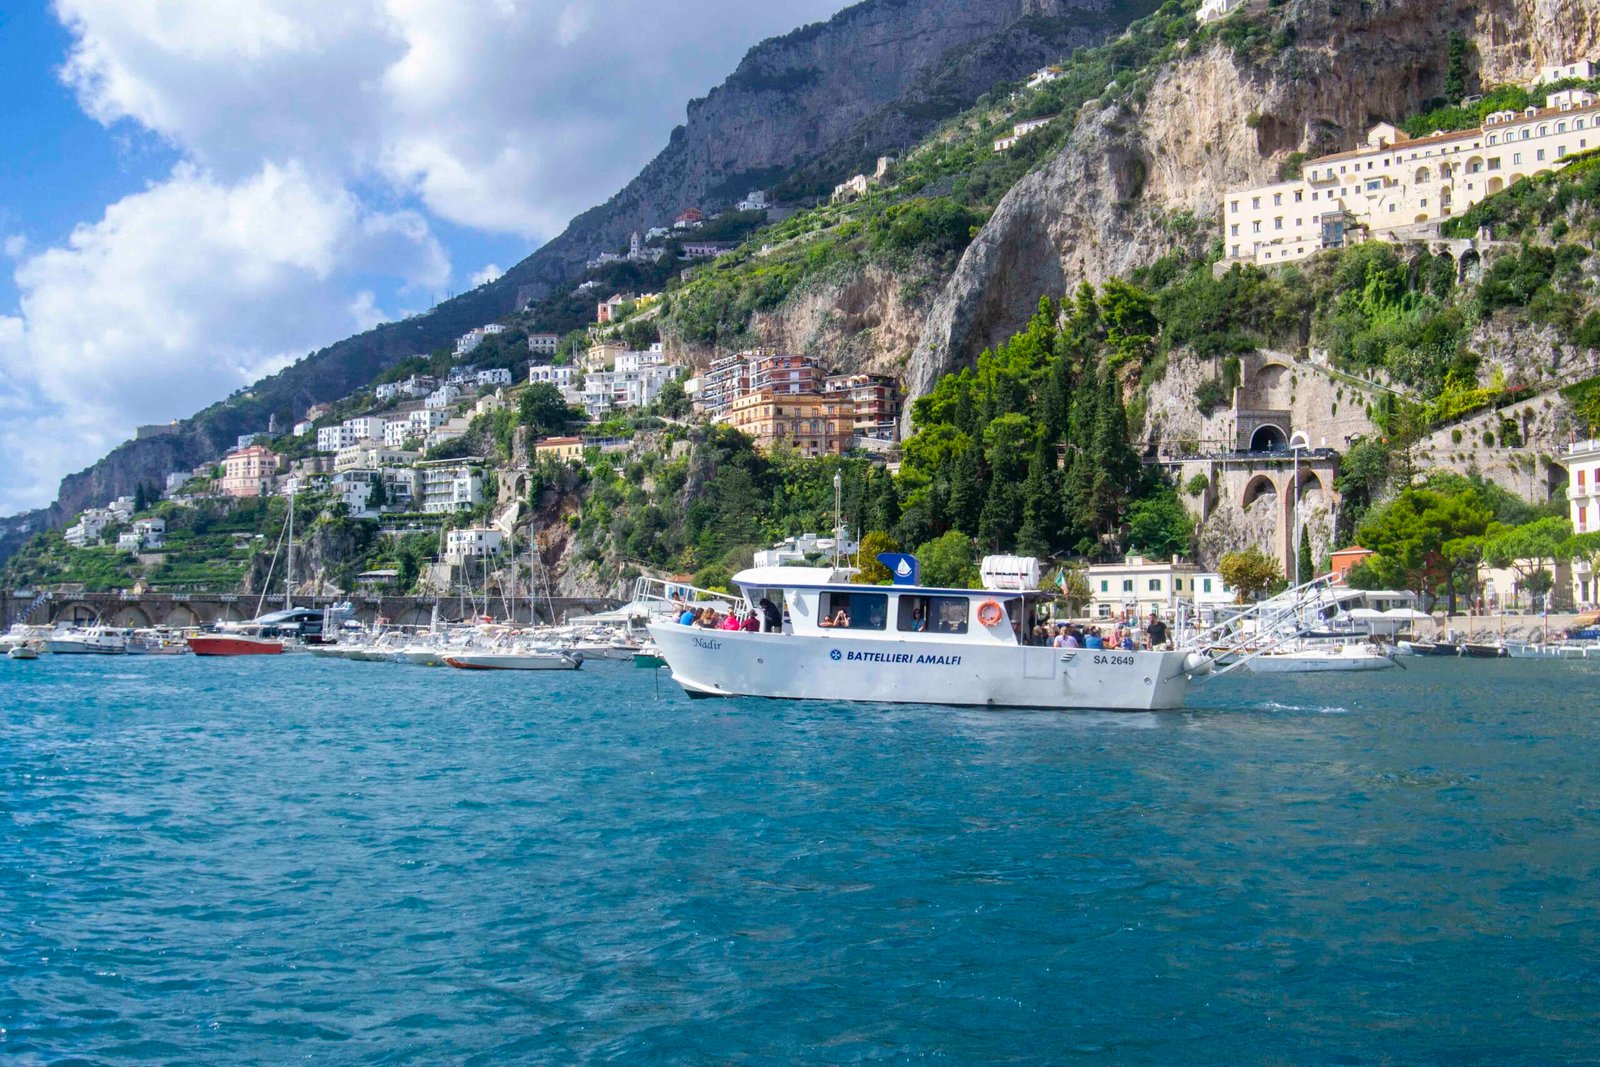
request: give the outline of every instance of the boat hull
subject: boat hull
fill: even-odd
[[[1032,708],[1067,710],[1165,710],[1183,707],[1193,669],[1185,652],[1137,652],[907,640],[699,630],[674,623],[653,623],[649,629],[674,678],[691,696],[755,696],[792,699]]]
[[[1244,669],[1256,674],[1355,672],[1382,670],[1397,666],[1389,656],[1372,655],[1350,656],[1303,656],[1294,654],[1276,655],[1267,654],[1251,659],[1244,665]]]
[[[444,662],[450,667],[467,670],[573,670],[581,667],[581,660],[565,656],[534,654],[463,653],[446,657]]]
[[[189,648],[196,656],[211,656],[215,657],[282,654],[284,650],[283,640],[253,637],[244,635],[218,635],[198,635],[188,639]]]

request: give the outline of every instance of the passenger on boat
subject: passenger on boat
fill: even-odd
[[[716,629],[719,624],[718,616],[715,610],[709,607],[702,610],[698,621],[696,625],[701,628],[712,629]]]
[[[824,618],[818,622],[821,627],[837,628],[848,628],[850,624],[849,616],[844,608],[840,608],[833,617],[832,619]]]
[[[1100,634],[1098,628],[1091,628],[1088,632],[1085,642],[1085,647],[1089,649],[1103,650],[1106,647],[1104,641]]]
[[[1164,621],[1153,611],[1146,629],[1148,635],[1149,645],[1152,650],[1160,648],[1167,644],[1168,636],[1168,629]]]
[[[746,632],[760,632],[762,623],[754,612],[745,617],[741,626],[741,629]]]
[[[696,625],[698,618],[696,612],[686,606],[678,618],[679,624],[686,626],[692,626]]]
[[[721,622],[719,628],[725,631],[738,631],[742,628],[740,621],[734,613],[730,612]]]
[[[776,605],[768,598],[764,597],[759,600],[757,605],[760,610],[762,622],[762,629],[766,632],[775,632],[781,630],[783,620]]]
[[[923,610],[920,606],[913,609],[910,628],[912,632],[925,632],[927,628],[926,621]]]

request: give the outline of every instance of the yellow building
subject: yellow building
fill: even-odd
[[[806,456],[840,455],[850,447],[853,434],[854,410],[848,394],[799,393],[778,395],[769,390],[757,390],[739,397],[730,404],[722,420],[751,437],[759,448],[768,448],[782,440]]]
[[[1222,205],[1226,259],[1265,265],[1297,260],[1320,251],[1415,226],[1434,226],[1522,179],[1555,171],[1570,157],[1600,146],[1600,104],[1592,93],[1573,88],[1547,96],[1547,107],[1492,113],[1478,128],[1411,138],[1387,122],[1373,127],[1361,148],[1305,162],[1301,178],[1228,193]]]
[[[578,437],[551,437],[536,442],[534,446],[535,455],[539,458],[551,457],[561,461],[582,460],[584,452],[584,441]]]

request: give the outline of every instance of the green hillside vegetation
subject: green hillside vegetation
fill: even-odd
[[[949,121],[897,164],[890,180],[857,201],[823,204],[756,232],[743,246],[668,286],[667,323],[676,334],[695,343],[736,346],[752,340],[747,334],[752,314],[777,307],[803,285],[839,279],[872,263],[892,267],[916,284],[948,275],[957,257],[999,201],[1019,179],[1067,145],[1078,111],[1091,99],[1108,106],[1120,101],[1141,102],[1156,72],[1175,57],[1223,30],[1210,26],[1199,30],[1192,16],[1193,4],[1168,3],[1114,40],[1096,48],[1080,48],[1059,65],[1062,77],[1030,91],[1013,82],[996,87],[973,107]],[[992,142],[1008,134],[1015,122],[1052,115],[1060,118],[1024,137],[1006,153],[995,153]],[[802,178],[786,192],[823,192],[832,185]]]

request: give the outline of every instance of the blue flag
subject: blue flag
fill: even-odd
[[[889,570],[895,585],[918,585],[920,578],[920,565],[915,556],[910,554],[885,552],[877,555],[876,559]]]

